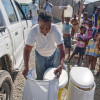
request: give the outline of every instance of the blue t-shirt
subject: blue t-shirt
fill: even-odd
[[[70,24],[66,24],[65,22],[61,24],[63,25],[62,29],[62,32],[65,34],[71,34],[71,29],[74,27]]]

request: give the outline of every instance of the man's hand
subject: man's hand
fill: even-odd
[[[28,78],[26,77],[28,73],[29,69],[27,66],[25,69],[24,67],[23,73],[22,73],[26,80]]]
[[[29,69],[29,63],[28,65],[29,61],[30,55],[32,48],[33,47],[26,44],[24,50],[24,65],[25,67],[23,73],[22,73],[25,78],[28,79],[26,77],[28,73]]]
[[[58,79],[59,78],[62,72],[62,69],[63,65],[59,65],[58,67],[54,72],[55,76],[56,74]]]

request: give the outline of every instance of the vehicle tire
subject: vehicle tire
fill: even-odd
[[[14,100],[12,99],[13,97],[13,84],[12,79],[9,73],[10,72],[8,72],[4,70],[0,70],[0,94],[3,94],[3,100]]]

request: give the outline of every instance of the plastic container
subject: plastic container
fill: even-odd
[[[60,75],[59,82],[59,87],[58,96],[57,100],[61,100],[61,96],[64,88],[68,81],[68,76],[66,71],[64,70],[62,70],[62,74]],[[55,78],[57,76],[54,74],[54,70],[57,68],[50,68],[45,72],[44,76],[44,80],[51,80]]]
[[[94,77],[92,73],[88,68],[82,67],[73,67],[70,72],[70,78],[68,90],[68,100],[94,100],[95,87],[96,87],[94,80]]]
[[[69,5],[65,8],[68,8],[64,10],[64,17],[72,17],[73,12],[73,8]]]
[[[59,88],[58,90],[58,86],[59,82],[57,78],[53,78],[55,79],[48,81],[50,80],[35,80],[35,74],[36,70],[34,69],[33,69],[29,71],[27,77],[27,79],[25,83],[23,92],[22,96],[22,100],[57,100],[58,92]]]

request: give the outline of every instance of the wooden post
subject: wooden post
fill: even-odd
[[[80,5],[79,12],[78,21],[80,24],[80,20],[82,12],[83,6],[83,1],[85,0],[81,0]]]

